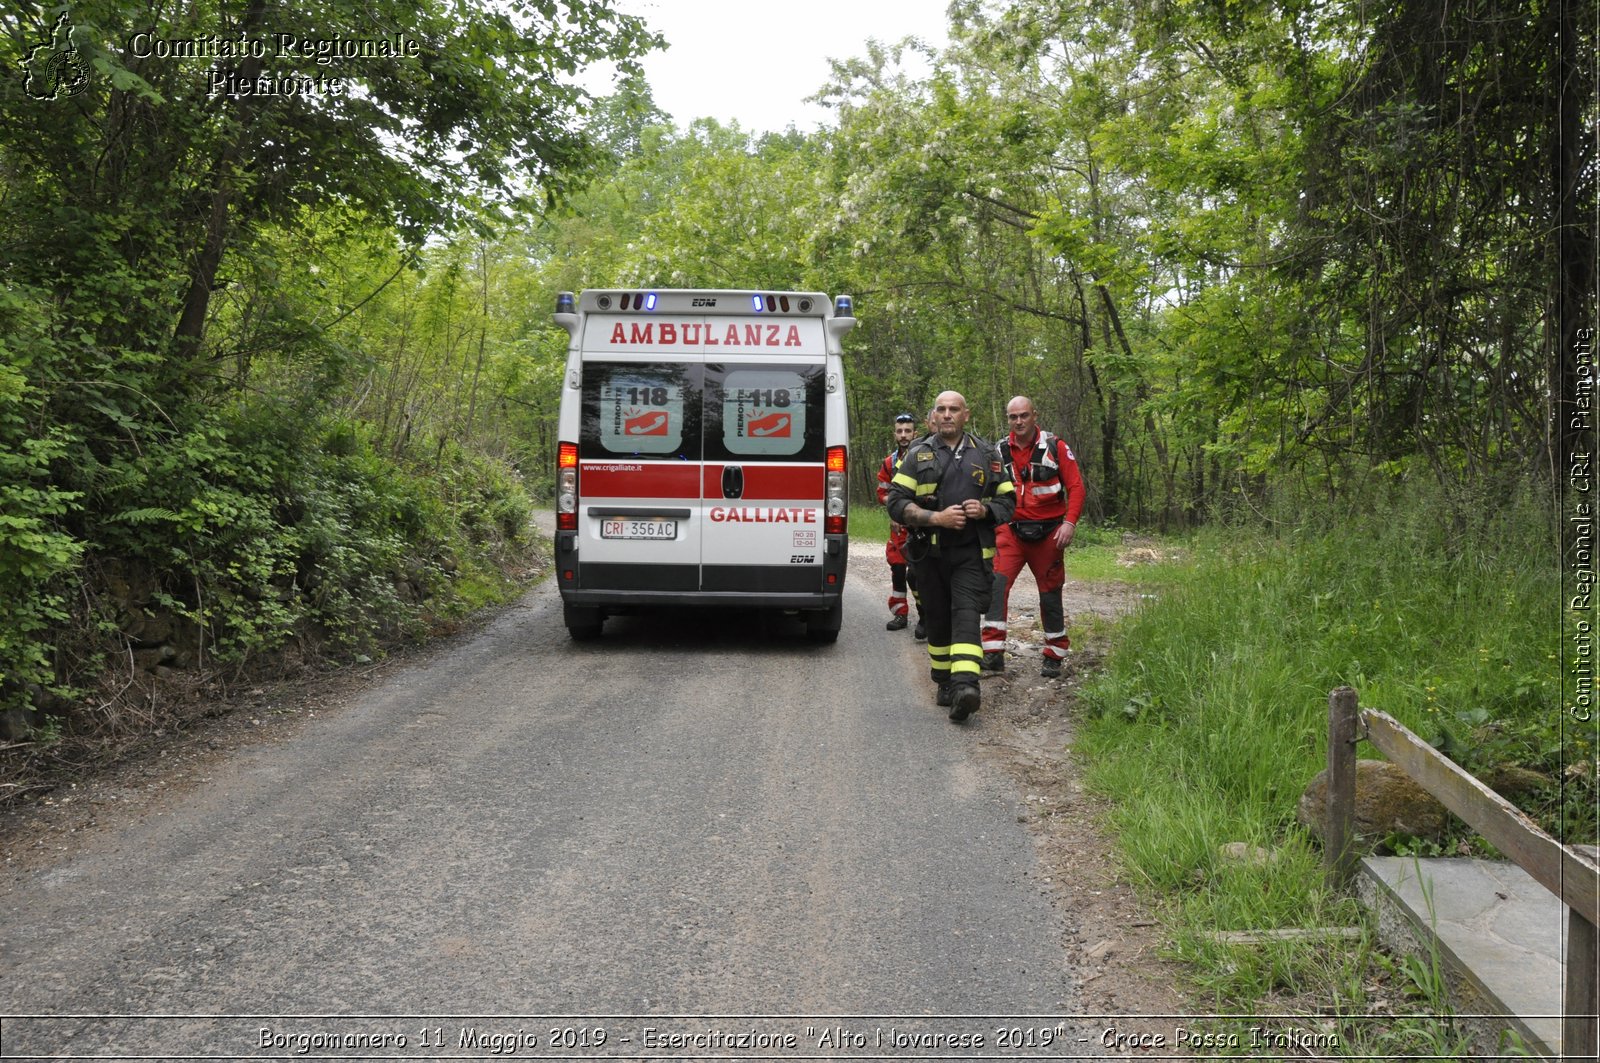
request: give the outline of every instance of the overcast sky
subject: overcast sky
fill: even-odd
[[[619,0],[618,9],[643,17],[672,47],[644,58],[643,65],[657,105],[681,127],[699,116],[734,122],[750,132],[780,131],[792,123],[803,133],[833,122],[830,109],[801,102],[820,88],[829,75],[828,58],[864,56],[868,37],[889,44],[914,35],[941,49],[947,44],[946,0],[811,0],[787,7],[744,0]],[[609,92],[609,87],[590,86],[596,91]]]

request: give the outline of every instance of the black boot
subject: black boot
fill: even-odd
[[[979,689],[975,684],[959,684],[954,692],[951,707],[949,714],[949,719],[955,722],[965,721],[971,714],[979,709],[981,700]]]

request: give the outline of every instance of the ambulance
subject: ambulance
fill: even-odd
[[[787,611],[803,616],[810,641],[832,643],[840,630],[847,557],[848,420],[840,340],[855,324],[850,296],[788,291],[618,289],[559,293],[554,319],[570,336],[560,404],[555,561],[566,626],[574,641],[597,638],[607,616],[647,606],[753,607]]]

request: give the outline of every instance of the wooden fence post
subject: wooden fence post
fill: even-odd
[[[1597,996],[1600,992],[1597,975],[1596,927],[1575,909],[1568,909],[1567,951],[1565,961],[1564,1016],[1562,1039],[1562,1056],[1567,1059],[1594,1059],[1597,1051],[1597,1010],[1600,1006]]]
[[[1327,882],[1332,889],[1345,890],[1352,881],[1356,864],[1354,838],[1354,813],[1358,703],[1357,693],[1349,686],[1342,686],[1330,692],[1328,712],[1328,768],[1325,831],[1325,859]]]

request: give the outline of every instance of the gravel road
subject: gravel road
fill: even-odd
[[[384,1037],[391,1057],[462,1056],[457,1034],[524,1036],[523,1053],[643,1055],[646,1025],[696,1038],[712,1027],[795,1037],[814,1054],[830,1028],[890,1045],[889,1057],[917,1054],[909,1034],[983,1038],[988,1055],[1007,1026],[1045,1030],[1044,1055],[1097,1049],[1041,1017],[1075,1013],[1079,977],[1014,786],[977,750],[985,716],[956,727],[932,703],[925,658],[903,633],[886,633],[876,586],[848,581],[844,629],[836,646],[808,646],[797,620],[751,614],[680,611],[611,619],[598,643],[568,642],[554,585],[544,583],[473,636],[396,669],[345,704],[211,766],[204,781],[175,798],[86,837],[57,859],[9,866],[0,885],[0,998],[5,1054],[200,1055],[369,1058]],[[856,547],[851,565],[881,565],[881,548]]]

